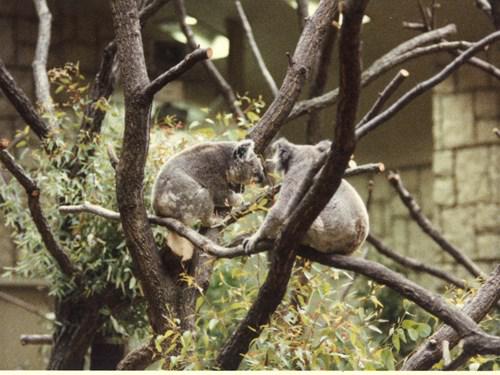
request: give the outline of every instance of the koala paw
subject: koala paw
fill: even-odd
[[[243,242],[243,247],[246,254],[250,253],[255,249],[257,242],[261,239],[255,234],[251,236],[244,239]]]

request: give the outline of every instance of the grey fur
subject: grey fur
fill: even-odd
[[[254,143],[250,139],[239,142],[206,142],[187,149],[169,159],[162,167],[154,183],[152,194],[152,204],[155,214],[162,217],[169,217],[177,219],[188,225],[192,225],[199,220],[203,226],[209,227],[215,223],[214,212],[215,207],[231,207],[241,202],[241,196],[235,191],[241,186],[249,183],[254,180],[261,181],[265,180],[263,168],[260,160],[254,151]],[[192,245],[186,240],[172,234],[167,240],[175,253],[182,256],[184,260],[189,259],[192,253]],[[179,249],[186,246],[191,248]]]
[[[342,180],[338,190],[308,230],[302,243],[310,246],[321,252],[349,254],[359,248],[365,240],[369,231],[369,220],[365,205],[356,191],[347,181]],[[294,145],[282,137],[274,143],[272,147],[276,169],[284,175],[281,190],[277,201],[268,213],[264,222],[256,233],[244,242],[245,249],[252,250],[259,240],[275,238],[289,213],[289,204],[310,167],[326,152],[330,149],[331,142],[323,141],[313,146],[309,145]]]

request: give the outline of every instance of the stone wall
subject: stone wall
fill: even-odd
[[[435,215],[437,222],[449,240],[463,249],[472,258],[485,267],[500,261],[500,141],[491,130],[496,127],[500,127],[500,84],[481,72],[469,67],[465,67],[437,88],[433,97],[433,123],[434,143],[433,166],[434,181],[433,194],[435,205]]]

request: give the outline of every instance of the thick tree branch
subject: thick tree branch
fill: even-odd
[[[28,198],[28,205],[31,215],[36,226],[48,251],[53,257],[63,273],[69,276],[73,276],[77,271],[67,254],[57,241],[50,228],[43,213],[40,201],[40,190],[36,184],[27,174],[21,166],[17,164],[14,158],[5,150],[0,148],[0,160],[9,171],[24,188]]]
[[[356,127],[358,127],[362,125],[379,113],[382,109],[384,105],[387,101],[395,92],[404,81],[405,79],[409,77],[409,73],[406,69],[401,69],[396,75],[383,90],[383,91],[379,93],[377,99],[369,110],[358,124]]]
[[[446,325],[442,327],[430,337],[405,361],[402,370],[412,371],[415,370],[427,370],[442,359],[442,341],[448,341],[450,349],[457,345],[460,339],[455,330],[449,326]],[[500,266],[497,266],[490,276],[476,294],[467,301],[461,312],[471,317],[474,321],[478,322],[482,320],[500,298]]]
[[[190,69],[198,62],[206,60],[211,58],[213,52],[211,48],[205,49],[201,49],[199,48],[185,56],[183,60],[156,78],[147,85],[143,93],[148,99],[151,98],[166,85],[180,77],[183,74]]]
[[[213,62],[209,60],[204,60],[203,64],[209,75],[216,85],[219,91],[223,96],[228,106],[235,117],[243,119],[244,117],[243,113],[237,104],[237,100],[234,91],[217,69]],[[189,48],[193,51],[199,47],[198,43],[197,43],[193,32],[190,26],[186,22],[187,13],[184,4],[184,0],[174,0],[175,7],[177,16],[179,19],[180,26],[187,39]]]
[[[367,69],[363,73],[361,81],[362,88],[367,85],[384,73],[409,59],[418,57],[430,53],[436,52],[436,50],[421,50],[419,54],[409,53],[417,48],[433,41],[437,41],[447,35],[456,33],[456,26],[451,24],[441,28],[419,35],[401,44],[377,60]],[[339,96],[339,89],[337,88],[318,97],[297,102],[294,106],[288,117],[287,121],[291,120],[314,111],[319,110],[336,103]],[[402,60],[399,56],[408,53],[406,60]]]
[[[360,69],[359,36],[363,16],[367,1],[345,1],[341,10],[344,17],[340,40],[340,76],[341,98],[337,115],[337,124],[334,141],[325,165],[319,176],[296,210],[293,211],[281,231],[272,252],[272,259],[268,275],[248,313],[224,345],[219,354],[216,361],[216,367],[223,369],[237,369],[252,340],[260,334],[263,325],[267,324],[272,314],[280,303],[285,293],[295,259],[297,246],[314,220],[331,198],[340,184],[343,175],[355,147],[354,124],[359,96]],[[319,12],[323,11],[324,2],[321,2],[312,20],[316,18]],[[310,22],[302,34],[305,35]]]
[[[37,42],[34,59],[32,64],[33,68],[35,88],[37,100],[45,109],[49,114],[53,115],[53,103],[50,91],[50,86],[47,73],[47,63],[51,37],[51,30],[52,16],[45,0],[33,0],[39,20],[39,25]]]
[[[278,95],[267,109],[258,123],[249,133],[250,138],[254,140],[256,152],[262,153],[283,124],[288,116],[300,94],[312,65],[319,49],[323,42],[334,18],[337,6],[337,1],[321,1],[317,10],[309,19],[302,33],[297,45]]]
[[[384,122],[391,118],[403,108],[417,97],[443,81],[461,66],[477,52],[486,46],[493,43],[500,38],[500,30],[487,36],[475,43],[434,76],[418,84],[400,98],[387,109],[359,128],[356,133],[358,140],[364,136]]]
[[[421,262],[415,259],[403,256],[394,251],[388,247],[373,235],[369,234],[367,241],[380,253],[398,263],[406,267],[415,271],[427,273],[441,279],[462,289],[466,289],[466,284],[460,279],[438,268],[428,265],[427,263]]]
[[[278,88],[276,84],[265,63],[255,39],[252,28],[243,8],[240,1],[236,0],[235,4],[241,21],[248,41],[252,52],[260,69],[262,74],[274,97],[278,96]]]
[[[138,348],[128,353],[119,363],[116,370],[126,371],[124,370],[144,370],[152,363],[156,360],[160,359],[158,352],[157,352],[153,343],[149,343]]]
[[[0,87],[9,101],[10,101],[19,114],[41,141],[48,137],[51,128],[48,126],[37,112],[30,100],[21,88],[17,84],[7,69],[3,61],[0,58]]]
[[[478,266],[461,250],[446,240],[441,234],[432,224],[428,218],[423,214],[419,205],[404,186],[399,174],[392,172],[390,172],[387,179],[397,192],[403,203],[407,208],[412,218],[426,234],[430,236],[439,246],[456,260],[460,264],[466,268],[473,276],[486,278],[486,276]]]
[[[168,326],[167,321],[169,314],[168,306],[174,297],[174,287],[173,282],[165,273],[161,266],[161,260],[151,229],[147,220],[143,191],[144,170],[148,148],[150,127],[149,118],[151,102],[146,100],[141,93],[149,83],[147,74],[141,37],[139,15],[135,0],[112,0],[111,6],[120,66],[125,98],[125,129],[120,159],[116,173],[116,184],[117,200],[127,245],[134,263],[136,277],[140,280],[148,305],[148,314],[154,333],[164,333]]]

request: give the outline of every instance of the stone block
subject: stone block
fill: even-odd
[[[497,119],[500,115],[500,96],[496,90],[490,90],[484,90],[475,92],[474,97],[474,110],[476,118],[481,119]]]
[[[408,254],[408,220],[399,218],[398,218],[393,221],[392,230],[391,245],[396,252],[403,254]]]
[[[443,113],[442,129],[443,145],[446,148],[451,148],[459,146],[469,145],[474,139],[474,120],[472,104],[472,94],[456,94],[443,96],[441,102]]]
[[[442,115],[443,115],[441,107],[441,95],[435,94],[432,99],[432,114],[433,112],[432,118],[433,124],[432,128],[433,134],[433,150],[439,150],[443,148],[443,143],[442,120]]]
[[[453,93],[455,92],[457,87],[455,82],[456,80],[455,76],[451,76],[436,86],[434,87],[433,92],[439,94],[446,94]]]
[[[477,68],[467,65],[463,65],[460,69],[457,74],[458,79],[458,83],[457,88],[459,92],[474,90],[487,87],[490,85],[490,75]]]
[[[443,151],[435,151],[433,154],[433,162],[432,169],[434,174],[441,177],[446,176],[450,176],[453,174],[454,160],[454,152],[450,150],[445,150]]]
[[[455,208],[446,208],[442,210],[442,232],[445,238],[453,244],[467,253],[470,257],[474,257],[475,253],[475,248],[474,213],[475,207],[457,207]]]
[[[408,211],[406,207],[402,202],[399,196],[395,191],[394,194],[391,199],[389,207],[388,207],[391,212],[392,216],[401,217],[405,217],[409,215]]]
[[[418,195],[419,189],[419,171],[416,167],[415,169],[406,169],[400,172],[400,175],[403,183],[406,188],[411,194],[415,196]]]
[[[495,144],[497,145],[491,146],[490,145],[489,152],[488,173],[491,185],[491,196],[489,200],[491,202],[500,203],[500,144]]]
[[[476,122],[476,139],[478,143],[485,144],[494,144],[498,143],[498,138],[493,132],[494,127],[500,128],[500,119],[496,120],[497,119],[483,119]]]
[[[7,65],[15,63],[15,48],[14,35],[13,24],[10,19],[6,18],[0,18],[0,46],[2,46],[1,59],[2,57],[3,62]]]
[[[485,234],[477,236],[477,247],[478,249],[477,254],[477,258],[500,259],[500,234],[495,234]]]
[[[491,199],[491,193],[490,184],[488,176],[488,147],[474,147],[476,148],[465,149],[456,151],[455,176],[456,180],[457,200],[459,204],[463,204],[479,202],[489,202]]]
[[[420,180],[419,178],[420,184],[419,183],[420,191],[420,199],[419,203],[423,211],[428,217],[432,217],[434,206],[433,196],[434,180],[431,168],[427,168],[420,171]]]
[[[373,180],[374,183],[372,196],[374,200],[379,200],[386,201],[390,200],[391,196],[393,193],[393,189],[389,184],[385,176],[379,174],[374,177]],[[367,180],[364,186],[367,187]]]
[[[454,182],[452,177],[437,177],[434,179],[433,192],[433,200],[435,204],[442,206],[449,207],[453,206],[456,202],[456,198]]]
[[[475,215],[475,228],[477,232],[498,230],[500,232],[500,205],[493,203],[481,203],[476,206]]]
[[[380,236],[385,236],[386,232],[385,231],[385,205],[380,202],[372,202],[369,211],[370,231]]]
[[[408,226],[409,236],[409,252],[410,256],[423,261],[433,259],[435,259],[437,253],[440,251],[434,241],[425,233],[421,229],[415,222],[410,222]]]

